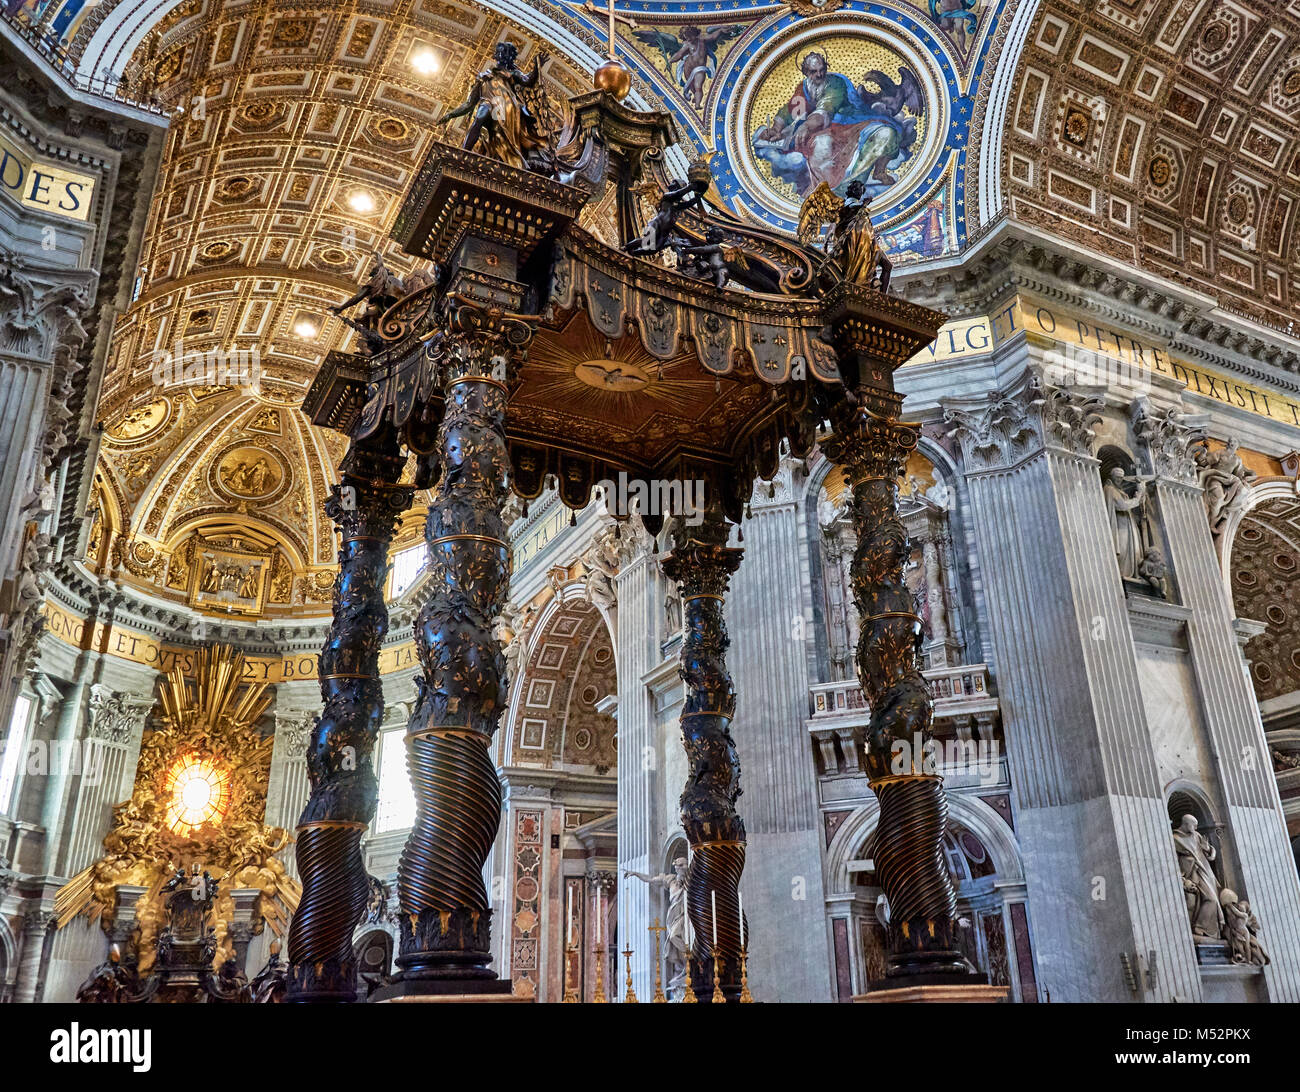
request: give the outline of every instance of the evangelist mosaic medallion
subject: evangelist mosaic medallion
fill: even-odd
[[[823,182],[841,196],[852,181],[862,181],[869,200],[891,191],[913,167],[924,145],[929,119],[925,93],[916,65],[883,41],[867,34],[832,34],[793,46],[762,74],[748,95],[745,130],[757,175],[779,205],[795,210],[806,195]]]
[[[284,469],[278,458],[268,451],[259,448],[244,446],[227,452],[220,460],[217,467],[217,479],[222,492],[237,498],[252,500],[267,498],[278,490],[284,479]]]
[[[105,428],[105,434],[111,441],[120,445],[139,443],[152,438],[170,418],[171,408],[169,401],[164,398],[158,398],[122,413]]]

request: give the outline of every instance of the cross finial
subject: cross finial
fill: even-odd
[[[589,14],[597,16],[605,15],[608,19],[608,55],[611,60],[616,60],[615,42],[616,30],[616,23],[621,22],[633,29],[638,25],[632,17],[615,11],[614,0],[606,0],[607,6],[604,12],[590,0],[586,0],[582,6],[583,10]]]

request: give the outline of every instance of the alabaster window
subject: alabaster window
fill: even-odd
[[[422,543],[397,552],[392,558],[389,582],[389,598],[394,599],[400,596],[416,582],[424,570],[427,562],[427,546]]]
[[[409,828],[414,824],[416,802],[407,772],[404,732],[401,728],[381,733],[378,765],[379,779],[379,796],[375,822],[376,834]]]

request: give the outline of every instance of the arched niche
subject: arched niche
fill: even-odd
[[[1017,971],[1016,945],[1029,939],[1013,940],[1012,906],[1019,907],[1021,921],[1026,893],[1023,863],[1015,836],[1003,817],[978,796],[950,793],[948,829],[944,841],[944,856],[958,894],[958,917],[966,920],[961,941],[965,954],[997,984],[1006,984],[1017,1001],[1028,988]],[[853,812],[839,826],[828,847],[825,859],[827,918],[833,936],[837,925],[848,943],[845,955],[851,962],[851,977],[859,993],[884,972],[884,930],[876,915],[880,889],[867,865],[871,855],[871,842],[880,812],[874,799]]]
[[[899,482],[899,514],[913,546],[904,577],[912,591],[923,628],[923,667],[945,667],[970,662],[971,610],[962,536],[955,514],[958,500],[957,476],[945,452],[925,436],[909,458]],[[819,655],[831,682],[856,677],[855,654],[859,621],[851,592],[850,566],[856,546],[850,507],[851,494],[838,467],[820,455],[811,466],[804,495],[810,522],[810,539],[813,545],[814,609]]]

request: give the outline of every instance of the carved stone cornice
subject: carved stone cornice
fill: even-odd
[[[1131,269],[1099,256],[1085,254],[1075,245],[1009,220],[1000,220],[981,238],[972,237],[964,254],[896,268],[891,283],[905,298],[941,309],[955,319],[995,313],[1011,292],[1024,292],[1080,309],[1168,342],[1169,351],[1290,391],[1300,390],[1300,355],[1288,330],[1268,328],[1256,319],[1222,308],[1214,298],[1167,281],[1153,273]]]

